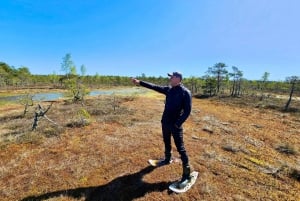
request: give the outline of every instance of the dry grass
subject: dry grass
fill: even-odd
[[[299,166],[300,123],[296,117],[286,113],[260,108],[237,107],[233,105],[216,101],[194,99],[192,115],[185,124],[185,143],[193,169],[200,171],[200,176],[196,183],[188,193],[182,194],[170,193],[167,189],[168,185],[179,178],[181,174],[181,165],[177,163],[155,169],[148,166],[147,162],[149,158],[163,157],[163,145],[161,137],[160,118],[163,107],[163,96],[150,94],[146,96],[126,97],[103,96],[87,100],[85,106],[71,104],[63,101],[55,103],[46,115],[60,125],[56,126],[43,118],[35,132],[30,131],[33,116],[28,115],[24,119],[17,116],[22,113],[22,108],[11,105],[9,109],[1,108],[1,112],[0,193],[1,200],[19,200],[28,201],[47,200],[51,201],[100,200],[126,201],[133,200],[273,200],[300,200]],[[78,111],[83,107],[90,115],[89,124],[81,127],[66,127],[70,123],[78,121]],[[297,151],[293,154],[280,153],[277,149],[279,145],[287,145]],[[206,126],[214,132],[205,131]],[[178,157],[175,148],[174,155]]]

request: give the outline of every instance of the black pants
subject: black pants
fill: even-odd
[[[171,135],[172,135],[178,152],[179,152],[182,162],[183,166],[187,166],[189,164],[189,160],[184,146],[183,137],[183,127],[177,128],[173,125],[162,123],[162,129],[163,137],[165,148],[165,157],[167,158],[171,158],[171,148],[172,150],[171,143]]]

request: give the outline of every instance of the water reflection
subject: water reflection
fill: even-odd
[[[88,96],[109,95],[116,94],[124,95],[141,94],[146,92],[146,90],[141,88],[125,88],[127,89],[123,89],[105,90],[92,90],[89,94]],[[65,94],[61,92],[51,92],[47,93],[38,93],[34,94],[33,100],[36,101],[51,101],[60,99],[65,97]],[[17,96],[12,96],[0,97],[0,102],[1,100],[6,101],[16,101],[20,99],[26,95],[15,95]]]

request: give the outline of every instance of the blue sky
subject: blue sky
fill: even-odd
[[[219,62],[224,62],[230,71],[232,66],[236,66],[243,71],[245,79],[261,79],[264,72],[270,72],[270,80],[283,80],[288,76],[295,75],[300,76],[300,28],[299,24],[300,14],[300,1],[296,0],[87,0],[48,0],[0,0],[0,39],[1,45],[0,60],[16,67],[27,66],[33,74],[50,74],[54,72],[61,75],[61,62],[66,53],[71,53],[74,62],[79,70],[82,63],[86,66],[88,74],[136,76],[144,73],[148,76],[166,76],[166,72],[181,71],[185,77],[193,76],[203,76],[209,67]]]

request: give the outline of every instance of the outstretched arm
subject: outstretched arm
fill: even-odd
[[[139,80],[135,78],[131,78],[132,82],[137,85],[140,85],[149,89],[155,90],[156,91],[160,93],[166,94],[169,89],[169,87],[167,86],[161,86],[157,85],[147,82]]]

